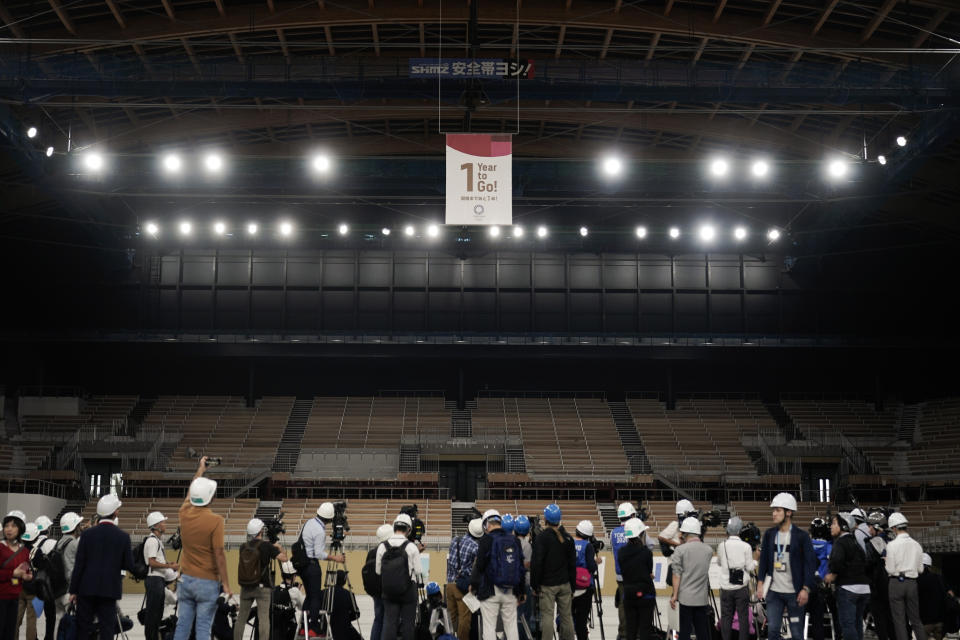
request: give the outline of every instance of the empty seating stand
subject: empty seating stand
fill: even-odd
[[[450,411],[444,408],[443,397],[385,397],[351,396],[347,397],[316,397],[301,444],[303,449],[324,449],[331,448],[360,449],[397,448],[404,437],[425,434],[448,436],[450,428]]]
[[[125,422],[140,396],[120,395],[95,395],[82,400],[79,415],[71,416],[25,415],[20,418],[21,431],[25,438],[29,438],[31,434],[37,434],[41,433],[71,435],[82,427],[92,425],[101,425],[105,426]]]
[[[664,404],[657,400],[643,399],[629,399],[628,404],[652,467],[657,472],[679,473],[707,480],[718,478],[725,475],[746,478],[756,477],[757,473],[742,443],[743,435],[755,433],[762,427],[776,427],[775,422],[758,400],[694,399],[678,401],[675,411],[667,411]]]

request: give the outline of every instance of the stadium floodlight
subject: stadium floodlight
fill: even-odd
[[[669,234],[670,238],[674,239],[678,239],[680,236],[680,229],[677,227],[671,227],[669,230]]]
[[[414,226],[410,225],[406,225],[404,228],[404,234],[409,237],[411,237],[415,235],[415,230]]]
[[[98,172],[103,169],[105,162],[103,156],[96,152],[87,152],[83,158],[83,164],[86,169],[93,172]]]
[[[148,222],[144,228],[147,234],[155,237],[159,232],[159,228],[157,224],[153,222]]]
[[[329,156],[325,154],[318,154],[313,157],[312,165],[313,170],[317,173],[325,173],[329,171],[332,163]]]
[[[742,226],[737,226],[734,231],[734,238],[738,241],[742,241],[746,239],[748,234],[746,228]]]
[[[250,235],[256,235],[258,231],[258,226],[256,223],[252,222],[247,224],[247,233]]]
[[[581,226],[579,230],[579,232],[582,237],[586,237],[587,236],[589,232],[587,227],[583,226]]]
[[[623,170],[623,163],[621,159],[615,156],[611,156],[604,159],[602,165],[603,171],[605,175],[612,177],[620,175]]]
[[[388,236],[391,234],[391,230],[389,228],[385,227],[381,229],[381,234],[384,236]]]
[[[182,167],[182,161],[179,155],[173,153],[163,156],[162,164],[164,171],[171,174],[179,173]]]
[[[760,179],[768,176],[770,168],[769,163],[763,159],[758,159],[753,162],[751,166],[751,172],[754,177]]]
[[[349,227],[348,225],[344,223],[340,223],[338,227],[338,233],[342,236],[347,235],[349,231]]]
[[[880,165],[886,165],[887,161],[886,157],[883,155],[878,155],[877,160]]]
[[[499,238],[501,230],[499,226],[492,226],[488,228],[488,233],[491,238]]]
[[[430,224],[427,228],[427,236],[434,238],[439,235],[439,226],[436,224]]]
[[[514,238],[522,238],[525,232],[524,228],[518,225],[513,227],[512,234]]]
[[[720,157],[712,160],[710,164],[710,172],[714,177],[719,178],[725,177],[728,173],[730,168],[729,161],[725,158]]]
[[[289,221],[281,221],[279,225],[279,231],[282,236],[287,237],[291,236],[293,232],[293,224]]]
[[[644,239],[647,235],[647,229],[643,226],[638,226],[635,230],[635,234],[638,239]]]
[[[38,132],[37,128],[33,126],[32,126],[27,129],[27,137],[32,139],[36,137]]]
[[[46,150],[46,156],[51,158],[54,153],[54,147],[52,146],[48,146]]]
[[[178,228],[179,228],[180,234],[186,236],[192,234],[192,223],[189,221],[181,221]]]
[[[906,147],[907,141],[906,137],[901,135],[896,138],[896,142],[898,146],[902,147]]]
[[[781,233],[779,230],[774,228],[768,231],[767,235],[768,241],[775,242],[780,239]]]
[[[216,153],[208,153],[204,159],[204,167],[208,173],[219,173],[223,170],[224,160],[220,154]]]
[[[221,235],[221,236],[225,234],[227,228],[225,222],[221,221],[216,221],[213,226],[213,230],[216,235]]]
[[[713,241],[716,235],[716,229],[711,225],[707,224],[700,227],[699,232],[700,239],[705,242],[709,242]]]
[[[547,237],[548,233],[548,230],[546,226],[545,226],[540,225],[537,229],[536,233],[538,238],[543,238]]]
[[[835,180],[838,180],[842,178],[847,174],[848,166],[844,160],[840,159],[834,159],[829,162],[827,166],[827,170],[829,177]]]

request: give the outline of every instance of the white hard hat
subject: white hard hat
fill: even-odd
[[[484,533],[483,528],[482,520],[479,518],[474,518],[469,522],[468,526],[468,530],[471,536],[478,538],[482,537]]]
[[[701,523],[696,517],[686,517],[683,521],[680,527],[680,532],[689,534],[700,535],[701,533]]]
[[[923,553],[921,557],[923,565],[930,566],[933,564],[931,556],[927,553]]]
[[[335,511],[333,503],[329,502],[323,502],[317,510],[317,514],[320,518],[325,519],[333,519],[335,515]]]
[[[40,533],[39,529],[35,523],[31,522],[26,524],[25,530],[21,537],[22,541],[26,542],[30,542],[36,540]]]
[[[76,528],[84,519],[78,514],[74,512],[66,512],[61,516],[60,521],[61,529],[63,533],[72,533]]]
[[[864,522],[867,516],[863,509],[858,507],[851,510],[850,515],[859,523]]]
[[[204,477],[200,477],[193,480],[190,486],[189,493],[190,503],[195,506],[207,506],[214,498],[216,493],[217,485],[216,481]]]
[[[495,518],[500,521],[501,517],[500,512],[495,509],[489,509],[483,514],[482,519],[483,523],[486,524],[487,520],[491,518]]]
[[[382,542],[388,539],[393,533],[393,529],[391,525],[387,524],[384,524],[379,526],[376,532],[376,536],[379,542]]]
[[[97,505],[97,514],[102,518],[113,515],[123,504],[115,494],[109,494],[100,498]]]
[[[633,504],[629,502],[625,502],[620,504],[618,508],[618,519],[628,518],[636,515],[636,510]]]
[[[788,493],[784,492],[782,493],[778,493],[773,499],[770,505],[771,509],[777,507],[789,510],[795,512],[797,511],[797,503],[795,497]]]
[[[47,531],[52,525],[53,523],[51,519],[45,515],[41,515],[34,521],[40,531],[43,532]]]
[[[675,513],[679,515],[685,514],[696,510],[691,501],[683,499],[676,503]]]
[[[288,561],[281,563],[281,573],[289,575],[293,575],[297,573],[297,572],[292,562],[288,560]]]
[[[408,528],[412,528],[412,521],[409,515],[402,513],[397,515],[394,521],[394,528],[398,525],[403,525]]]
[[[26,516],[23,511],[17,510],[12,510],[6,515],[4,519],[11,518],[17,518],[21,520],[25,525],[26,521]]]
[[[159,523],[168,519],[162,513],[158,511],[154,511],[147,515],[146,522],[147,526],[151,529]]]
[[[624,534],[627,539],[637,538],[649,528],[638,518],[632,518],[624,523]]]
[[[576,528],[576,532],[583,535],[583,537],[588,538],[592,537],[594,533],[594,528],[592,522],[588,520],[582,520],[577,524]]]
[[[902,527],[908,525],[908,520],[903,514],[899,512],[895,512],[889,516],[888,521],[888,526],[891,528],[897,528]]]
[[[248,521],[246,528],[246,532],[248,536],[255,536],[259,534],[264,527],[264,522],[257,518],[253,518]]]

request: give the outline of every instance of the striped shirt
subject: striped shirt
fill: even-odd
[[[454,538],[451,542],[447,562],[447,582],[452,583],[456,581],[457,577],[463,576],[470,577],[473,565],[477,555],[478,547],[478,541],[468,534],[465,534],[460,537]]]

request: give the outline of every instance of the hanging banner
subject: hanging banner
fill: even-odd
[[[535,67],[533,59],[478,59],[464,58],[448,59],[426,58],[409,58],[409,78],[476,78],[509,80],[510,79],[532,79],[535,75]]]
[[[512,225],[512,136],[508,134],[446,134],[446,208],[445,223],[449,225]]]

